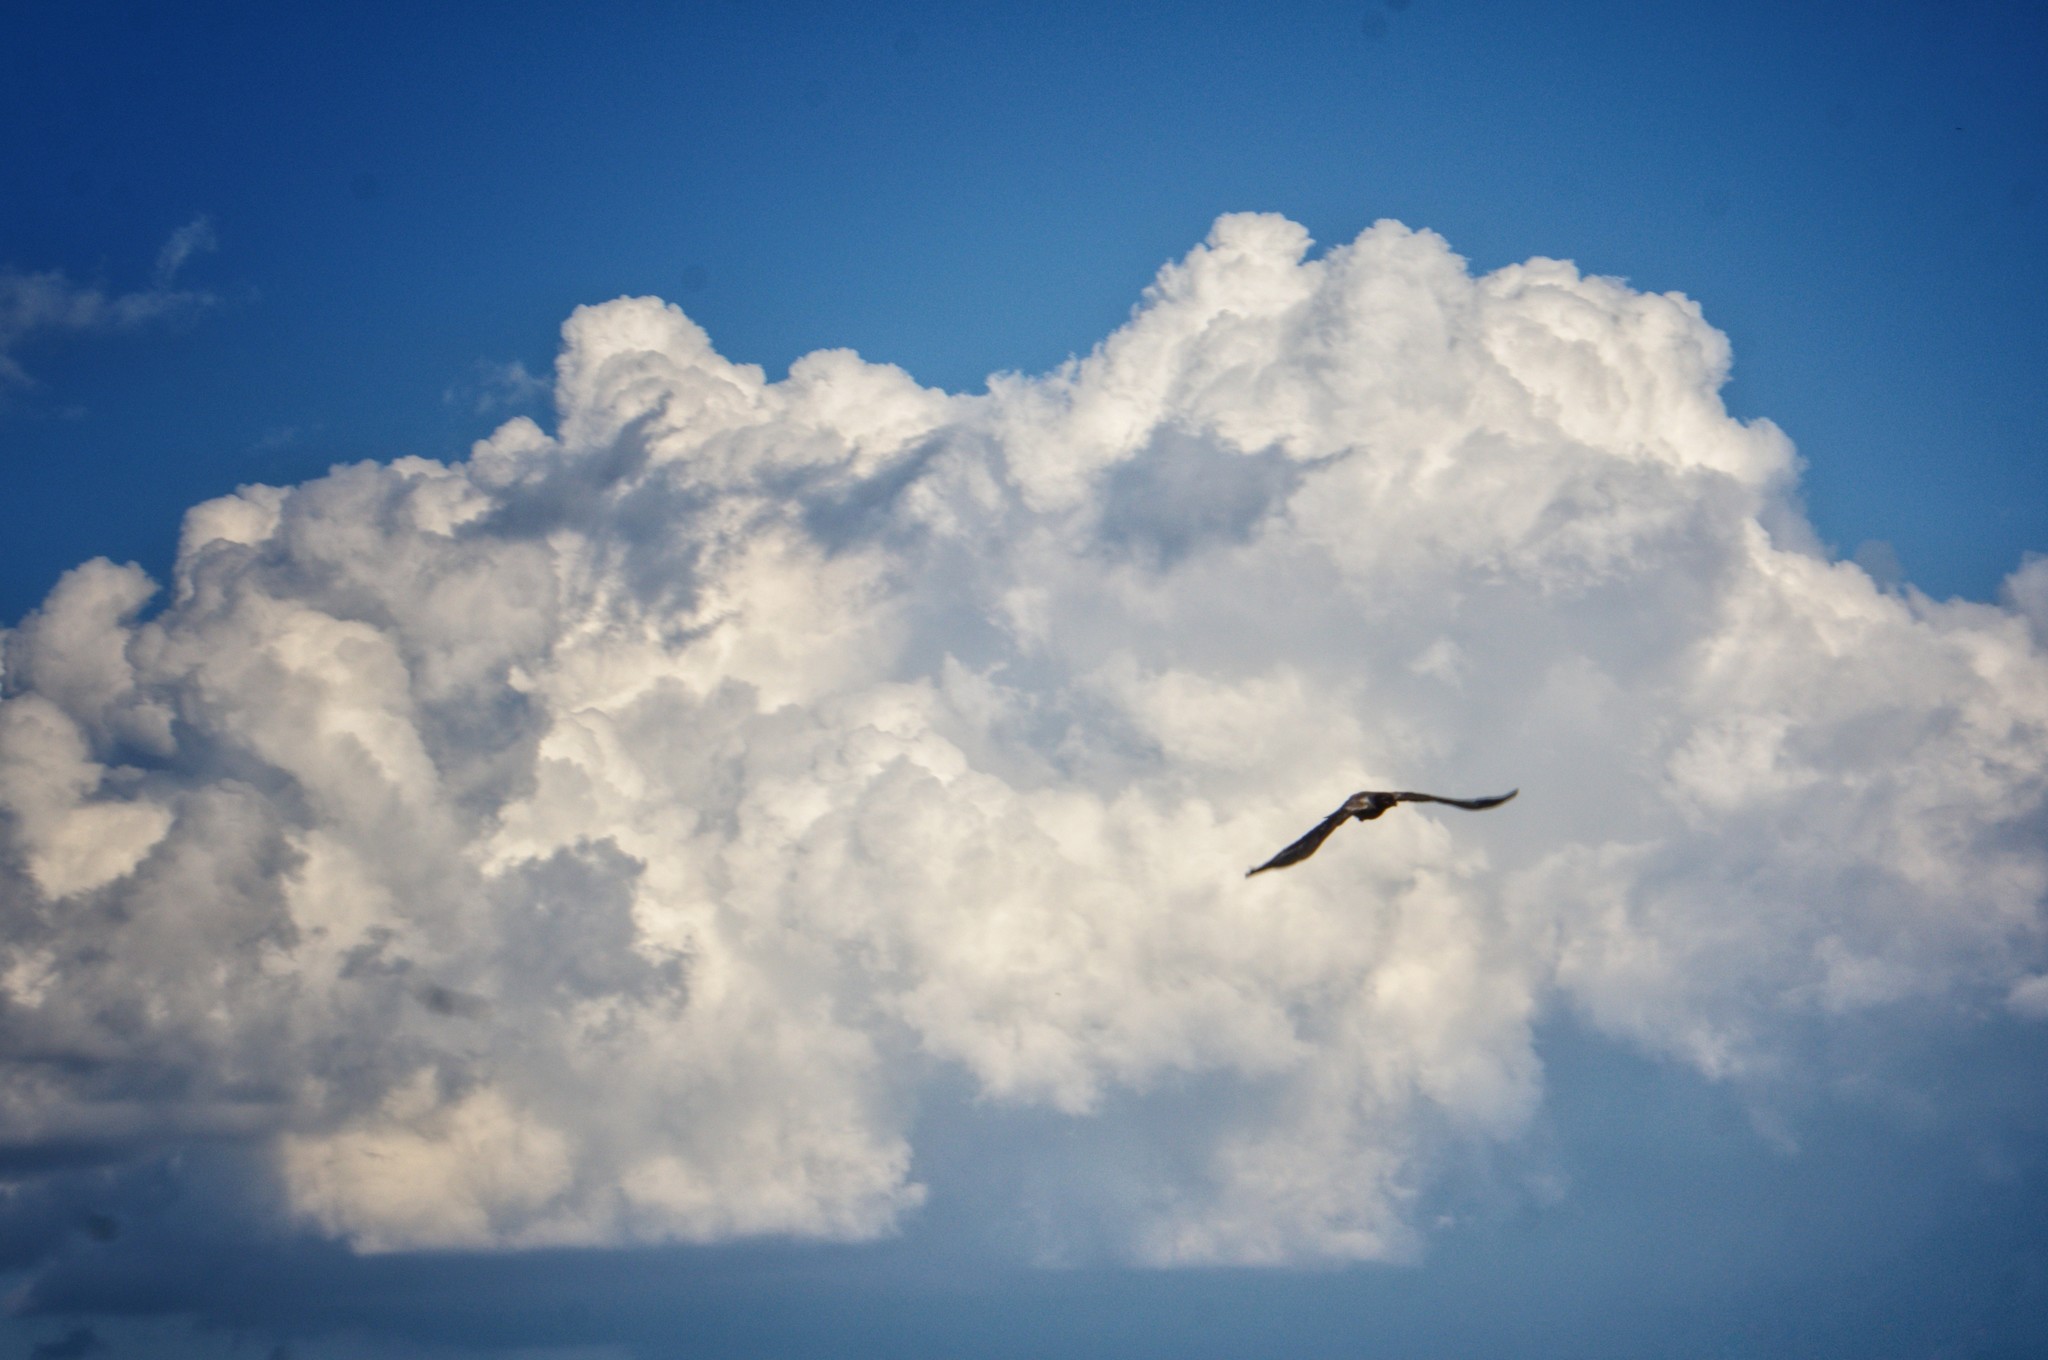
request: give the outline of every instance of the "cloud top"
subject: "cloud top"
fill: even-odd
[[[86,563],[7,638],[0,722],[0,1135],[13,1145],[244,1136],[267,1148],[288,1212],[363,1249],[882,1235],[920,1204],[912,1121],[934,1080],[962,1073],[984,1103],[1100,1122],[1171,1104],[1173,1149],[1099,1194],[1122,1252],[1157,1264],[1391,1257],[1413,1248],[1416,1200],[1459,1146],[1514,1139],[1543,1095],[1532,1026],[1556,1010],[1717,1075],[1768,1070],[1789,1027],[1926,1000],[2039,1014],[2048,707],[2035,563],[2014,576],[2011,607],[1928,600],[1819,553],[1792,499],[1796,459],[1778,429],[1730,419],[1718,399],[1730,352],[1694,305],[1541,259],[1475,278],[1439,237],[1386,222],[1317,258],[1297,224],[1243,214],[1161,274],[1127,324],[1082,360],[955,397],[843,350],[807,355],[780,382],[724,359],[681,311],[650,298],[580,308],[564,327],[554,434],[515,418],[458,461],[353,465],[296,488],[251,487],[190,511],[167,601],[135,568]],[[1523,797],[1495,814],[1404,807],[1283,874],[1241,875],[1361,786],[1489,794],[1517,784]]]

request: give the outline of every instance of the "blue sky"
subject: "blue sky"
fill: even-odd
[[[66,565],[98,553],[162,564],[179,508],[249,479],[295,480],[337,461],[456,450],[492,422],[444,396],[493,362],[543,371],[568,308],[625,292],[680,300],[730,355],[778,370],[812,348],[844,345],[957,391],[998,370],[1043,371],[1105,335],[1155,272],[1229,209],[1283,211],[1332,244],[1385,216],[1440,232],[1480,270],[1542,254],[1696,298],[1736,346],[1731,408],[1779,422],[1808,460],[1807,497],[1822,533],[1844,551],[1883,539],[1927,591],[1987,598],[2021,553],[2048,543],[2041,443],[2043,95],[2029,76],[2040,17],[2024,5],[1454,5],[1405,6],[784,6],[365,8],[30,6],[9,46],[0,262],[121,291],[142,288],[169,235],[204,215],[221,244],[186,267],[220,305],[169,335],[29,337],[19,358],[38,386],[9,396],[7,437],[22,484],[8,500],[5,615],[19,617]]]
[[[2048,552],[2048,231],[2048,17],[2025,4],[1526,4],[1401,0],[1349,5],[350,5],[27,5],[0,44],[0,625],[26,620],[69,569],[100,556],[169,581],[184,510],[254,482],[289,488],[358,460],[455,459],[515,415],[555,428],[546,381],[575,308],[650,293],[680,305],[721,355],[781,380],[801,355],[839,347],[956,394],[1089,354],[1223,213],[1281,213],[1331,251],[1386,218],[1439,234],[1478,276],[1540,256],[1694,300],[1733,348],[1728,413],[1776,423],[1804,461],[1795,491],[1825,556],[1862,562],[1880,586],[1995,604],[2029,553]],[[870,1242],[716,1233],[708,1246],[601,1231],[578,1248],[380,1229],[346,1193],[279,1187],[267,1138],[327,1136],[311,1123],[239,1134],[181,1115],[65,1132],[10,1104],[0,1168],[24,1187],[0,1214],[0,1266],[19,1293],[0,1342],[25,1355],[939,1355],[2022,1355],[2048,1342],[2048,1087],[2038,1003],[2039,948],[1971,927],[1884,935],[1865,980],[1923,964],[1946,981],[1742,1018],[1794,945],[1765,941],[1694,1014],[1644,1021],[1590,984],[1530,1022],[1542,1094],[1492,1125],[1481,1095],[1445,1107],[1489,1131],[1449,1136],[1404,1113],[1416,1249],[1361,1263],[1302,1248],[1254,1269],[1249,1247],[1169,1270],[1126,1248],[1127,1185],[1208,1146],[1180,1129],[1262,1107],[1212,1067],[1102,1079],[1099,1094],[1007,1086],[964,1037],[925,1032],[923,1055],[854,1103],[924,1092],[877,1140],[900,1138],[927,1199]],[[1759,825],[1728,814],[1726,839],[1679,844],[1658,874],[1746,893],[1890,903],[1887,868],[1778,869],[1742,858]],[[1256,474],[1140,472],[1101,483],[1127,544],[1184,495],[1228,508],[1302,475],[1257,450]],[[1960,883],[2021,883],[2005,919],[2038,922],[2039,769],[2013,774],[2025,817],[1947,845]],[[181,828],[234,779],[296,809],[237,756],[113,755],[127,718],[77,719],[96,760],[176,784]],[[1351,748],[1331,749],[1391,778],[1530,783],[1453,741]],[[595,903],[630,881],[587,828],[497,901],[543,903],[570,879]],[[170,1040],[107,1062],[100,1091],[161,1092],[191,1078]],[[32,849],[12,876],[123,929],[105,877],[67,898]],[[1613,617],[1580,648],[1630,692],[1624,655],[1656,625]],[[516,1013],[480,982],[411,993],[436,1016]],[[1685,1046],[1694,1021],[1761,1038],[1741,1073]],[[1537,862],[1510,823],[1443,822],[1511,865]],[[43,940],[51,907],[7,901],[9,940]],[[1943,690],[1907,726],[1935,733],[1969,705]],[[1823,957],[1856,932],[1830,915],[1796,946]],[[8,698],[62,688],[42,671],[10,661]],[[1133,686],[1185,655],[1172,639],[1138,655]],[[255,736],[246,745],[310,790],[315,776]],[[973,662],[978,635],[964,623],[930,644]],[[311,516],[369,523],[340,489]],[[1388,749],[1435,751],[1438,765],[1390,767]],[[386,1230],[399,1255],[353,1252]],[[919,620],[965,607],[920,596]]]

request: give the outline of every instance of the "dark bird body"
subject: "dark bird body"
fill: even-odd
[[[1400,803],[1407,802],[1439,803],[1471,810],[1480,810],[1498,806],[1517,796],[1518,789],[1497,797],[1465,800],[1415,792],[1382,792],[1362,791],[1349,797],[1341,807],[1324,819],[1314,828],[1263,864],[1247,871],[1247,877],[1269,870],[1287,867],[1310,857],[1337,828],[1347,820],[1367,821],[1376,819]]]

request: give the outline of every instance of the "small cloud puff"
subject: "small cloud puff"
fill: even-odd
[[[1515,1139],[1543,1098],[1533,1026],[1557,1010],[1716,1075],[1768,1066],[1787,1028],[1945,995],[2038,1000],[2048,736],[2038,563],[2014,576],[2012,608],[1929,600],[1811,551],[1784,436],[1722,409],[1728,347],[1692,304],[1540,260],[1476,278],[1438,237],[1385,222],[1317,259],[1294,223],[1239,215],[1162,273],[1126,327],[1059,371],[953,397],[842,350],[809,356],[780,383],[725,359],[681,311],[648,298],[579,309],[555,372],[556,434],[514,418],[460,461],[353,465],[296,488],[249,487],[190,512],[166,603],[136,569],[87,563],[6,638],[0,741],[0,1130],[10,1143],[238,1135],[268,1146],[287,1212],[364,1250],[885,1234],[919,1203],[912,1119],[930,1082],[963,1074],[986,1103],[1115,1122],[1171,1100],[1177,1148],[1096,1204],[1130,1257],[1162,1263],[1389,1257],[1413,1250],[1417,1199],[1459,1144]],[[1358,786],[1496,792],[1524,795],[1485,819],[1405,808],[1285,875],[1241,875]]]
[[[2014,983],[2007,996],[2007,1004],[2015,1014],[2032,1019],[2048,1019],[2048,974],[2025,977]]]
[[[471,378],[445,389],[443,401],[450,406],[467,406],[479,415],[492,415],[531,406],[540,402],[552,393],[552,384],[547,378],[532,374],[519,359],[502,363],[480,360],[475,363]]]

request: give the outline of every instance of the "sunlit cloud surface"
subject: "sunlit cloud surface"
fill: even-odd
[[[725,359],[678,308],[644,297],[579,309],[564,326],[552,430],[515,418],[460,460],[356,464],[297,487],[252,486],[189,511],[172,582],[101,560],[76,568],[6,640],[0,736],[0,1138],[16,1147],[92,1144],[125,1158],[198,1137],[253,1139],[287,1218],[366,1250],[885,1236],[920,1211],[914,1118],[935,1081],[965,1081],[984,1103],[1101,1122],[1174,1102],[1174,1154],[1079,1186],[1046,1220],[1108,1221],[1118,1254],[1153,1264],[1404,1258],[1425,1230],[1415,1205],[1468,1146],[1514,1146],[1545,1098],[1533,1027],[1558,1013],[1713,1077],[1739,1081],[1789,1062],[1788,1030],[1922,1004],[2048,1015],[2040,931],[2048,870],[2048,562],[2022,566],[2003,606],[1933,601],[1821,552],[1797,504],[1797,457],[1778,429],[1724,411],[1729,346],[1694,305],[1540,259],[1476,278],[1440,238],[1387,222],[1322,255],[1283,218],[1227,216],[1086,359],[955,396],[842,350],[808,355],[780,382]],[[1521,797],[1484,814],[1412,806],[1339,834],[1309,863],[1247,881],[1242,875],[1360,787],[1495,795]],[[167,245],[161,288],[203,240]]]

